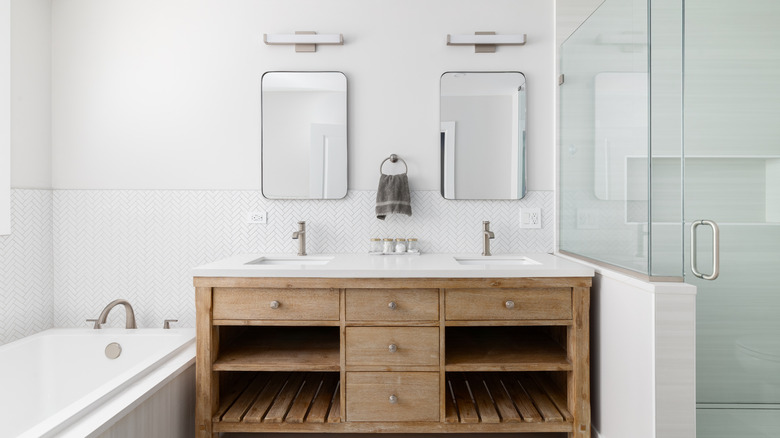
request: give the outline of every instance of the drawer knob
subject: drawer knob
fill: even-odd
[[[392,301],[388,304],[388,308],[391,310],[396,310],[397,308],[398,307],[396,302]]]
[[[510,300],[507,300],[505,303],[505,307],[508,309],[512,309],[516,306],[515,305],[514,301]]]
[[[395,404],[399,401],[398,400],[397,396],[393,394],[389,396],[389,400],[390,404]]]
[[[270,303],[270,308],[273,309],[278,309],[280,306],[280,302],[275,300]]]
[[[388,351],[391,353],[395,353],[397,350],[397,345],[395,344],[390,344],[388,347]]]

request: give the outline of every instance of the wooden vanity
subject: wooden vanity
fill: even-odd
[[[398,278],[341,278],[281,277],[237,277],[204,276],[202,271],[195,276],[197,319],[197,393],[196,428],[198,437],[214,437],[219,432],[362,432],[410,433],[567,432],[570,437],[590,437],[589,337],[589,312],[590,276],[499,278]]]

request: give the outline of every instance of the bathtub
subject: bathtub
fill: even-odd
[[[104,433],[178,376],[193,367],[195,354],[195,329],[100,329],[52,329],[0,346],[0,422],[3,426],[3,437],[96,437]],[[115,359],[109,359],[105,352],[107,345],[115,342],[121,346],[121,354]]]

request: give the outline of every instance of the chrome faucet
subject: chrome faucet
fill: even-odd
[[[496,238],[493,232],[489,230],[490,222],[488,221],[483,221],[483,233],[482,231],[483,239],[483,249],[482,256],[491,256],[490,247],[490,240]]]
[[[100,329],[103,324],[105,324],[109,313],[114,307],[121,304],[125,307],[126,319],[126,329],[137,329],[133,308],[128,301],[121,299],[117,299],[108,304],[102,311],[97,320],[87,320],[90,321],[94,321],[93,329]]]
[[[299,244],[298,256],[303,256],[307,255],[306,252],[306,239],[305,241],[306,233],[306,221],[298,221],[298,231],[292,233],[292,239],[297,239]]]

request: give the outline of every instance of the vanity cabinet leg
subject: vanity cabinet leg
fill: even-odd
[[[590,381],[589,326],[590,296],[590,288],[577,287],[572,288],[573,318],[574,324],[568,328],[568,356],[574,366],[572,371],[568,373],[567,394],[569,409],[574,418],[574,431],[569,434],[569,438],[591,438]]]
[[[212,433],[212,417],[217,409],[219,401],[219,381],[217,373],[212,371],[212,365],[218,351],[218,328],[212,325],[212,288],[196,287],[196,294],[196,420],[196,438],[218,438],[219,433]]]

